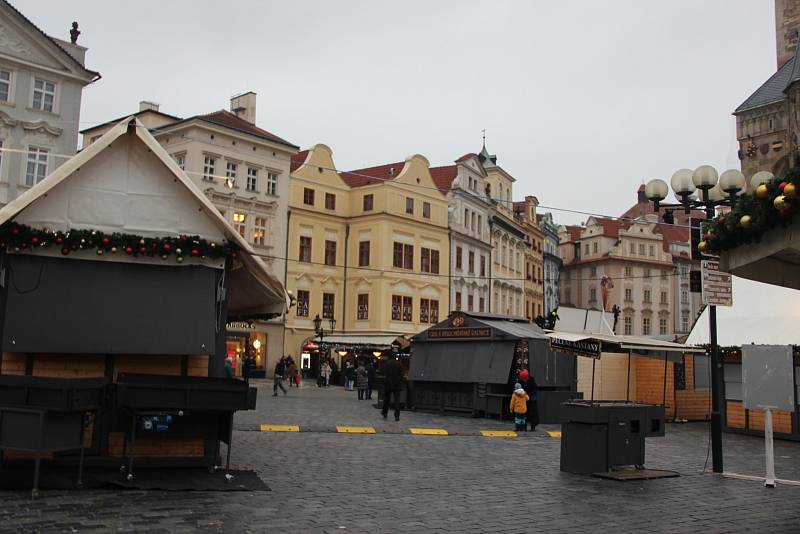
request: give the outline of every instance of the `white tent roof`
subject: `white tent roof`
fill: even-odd
[[[204,194],[177,165],[165,150],[134,116],[122,120],[100,138],[59,167],[47,177],[0,210],[0,224],[24,215],[26,211],[35,211],[36,201],[45,198],[60,184],[79,172],[81,168],[98,156],[119,139],[127,135],[142,142],[173,175],[176,182],[182,184],[197,203],[210,222],[212,227],[240,248],[239,259],[248,275],[239,277],[243,281],[233,288],[228,307],[256,314],[281,313],[288,308],[289,301],[283,285],[269,273],[265,264],[256,254],[251,246],[224,218]],[[262,299],[257,302],[245,298],[250,291]],[[147,209],[147,201],[136,205],[137,209]],[[89,208],[99,210],[100,203],[89,204]],[[200,230],[196,232],[202,236],[209,232]],[[101,218],[109,214],[102,213]],[[109,175],[108,181],[114,177]]]
[[[800,291],[750,280],[733,276],[733,307],[716,307],[718,344],[722,346],[739,346],[753,343],[757,344],[800,345]],[[685,344],[690,345],[709,343],[709,332],[708,309],[706,309],[697,320]]]

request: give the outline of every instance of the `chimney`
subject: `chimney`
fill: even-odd
[[[139,112],[149,110],[159,112],[159,104],[154,102],[148,101],[140,101],[139,106]]]
[[[230,111],[234,113],[238,117],[243,119],[251,124],[255,124],[256,116],[256,98],[257,96],[255,92],[250,91],[239,95],[232,97],[230,101]]]

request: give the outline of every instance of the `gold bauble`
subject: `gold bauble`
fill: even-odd
[[[793,183],[789,183],[784,187],[783,191],[783,195],[789,199],[793,199],[797,198],[797,192],[796,187]]]
[[[752,221],[752,217],[749,215],[745,215],[741,217],[739,222],[742,227],[748,227],[751,225]]]
[[[698,249],[700,252],[704,252],[707,250],[708,246],[707,242],[705,241],[701,241],[698,245]]]
[[[112,253],[116,253],[117,251],[117,247],[113,246],[112,246],[110,250]]]
[[[181,263],[185,260],[184,259],[183,256],[177,256],[176,258],[176,262]]]
[[[145,241],[144,239],[140,239],[139,244],[140,245],[145,245]]]
[[[97,249],[97,251],[96,252],[98,256],[102,256],[104,253],[105,252],[101,249]]]
[[[758,198],[766,198],[766,197],[768,193],[768,189],[766,185],[764,184],[760,184],[756,189],[755,193]]]
[[[776,209],[780,210],[786,207],[787,203],[786,197],[783,195],[779,195],[774,199],[773,204]]]

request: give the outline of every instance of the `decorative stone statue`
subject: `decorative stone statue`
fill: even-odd
[[[72,27],[70,31],[71,43],[76,45],[78,37],[81,33],[78,28],[78,22],[72,22]]]

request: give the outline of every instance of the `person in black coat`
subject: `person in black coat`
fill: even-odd
[[[372,391],[374,386],[375,380],[375,373],[376,375],[375,367],[372,361],[369,361],[366,366],[367,376],[368,376],[367,399],[372,399]]]
[[[538,387],[534,379],[527,370],[522,370],[520,374],[519,378],[524,390],[528,394],[529,398],[527,405],[527,423],[525,429],[527,430],[528,423],[531,427],[531,431],[535,431],[536,426],[539,424],[538,405],[537,406]]]
[[[394,409],[395,421],[399,421],[400,415],[400,411],[399,406],[400,402],[399,398],[403,383],[403,371],[402,366],[397,358],[391,358],[384,366],[385,381],[384,386],[384,396],[382,410],[382,418],[387,419],[391,395],[394,397]]]

